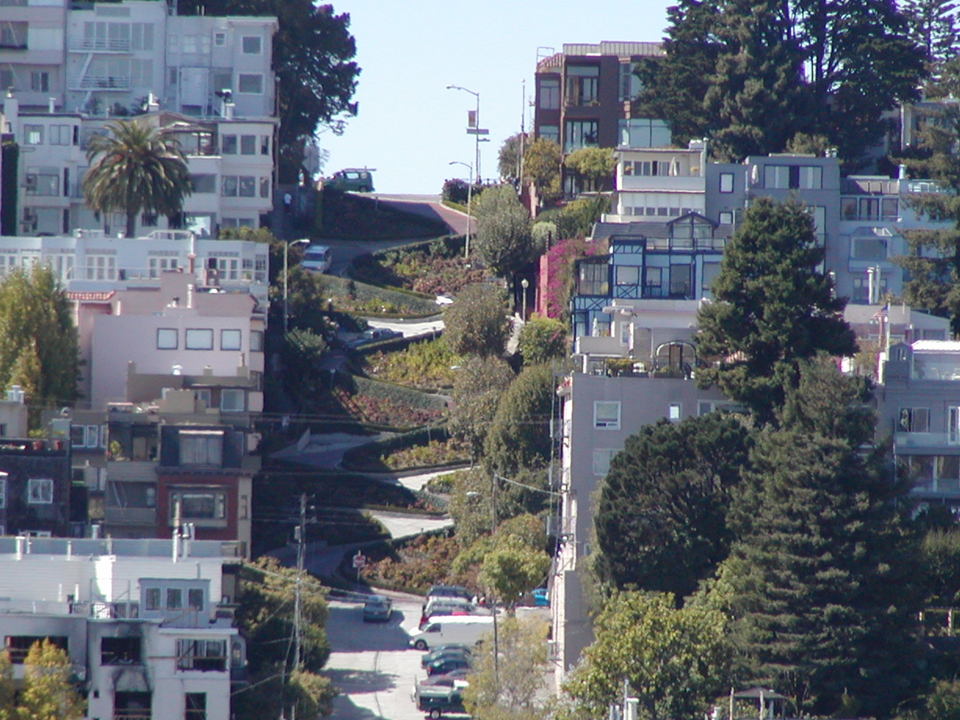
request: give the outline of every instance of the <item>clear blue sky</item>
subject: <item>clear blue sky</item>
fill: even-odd
[[[526,130],[531,131],[534,70],[539,53],[560,52],[564,43],[594,43],[602,41],[660,41],[666,24],[666,8],[676,0],[488,0],[481,2],[442,0],[330,0],[336,12],[351,15],[350,31],[357,41],[357,62],[362,69],[354,99],[359,102],[358,116],[349,120],[343,136],[321,132],[320,145],[330,153],[323,170],[324,176],[344,167],[374,167],[376,191],[391,193],[439,193],[445,178],[467,176],[468,169],[449,161],[474,162],[474,138],[466,134],[467,111],[475,108],[475,98],[465,92],[445,89],[448,84],[460,85],[480,93],[480,126],[490,130],[490,142],[480,144],[482,177],[496,176],[498,151],[505,138],[519,131],[524,108],[522,81],[526,80]]]

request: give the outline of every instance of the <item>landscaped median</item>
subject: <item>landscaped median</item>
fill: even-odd
[[[438,422],[445,415],[449,402],[449,397],[423,392],[400,385],[378,381],[354,375],[340,374],[337,378],[333,394],[344,410],[361,423],[396,429],[411,429]]]

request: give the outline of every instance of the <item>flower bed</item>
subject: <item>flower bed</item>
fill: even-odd
[[[435,440],[423,445],[414,446],[393,452],[383,458],[383,463],[390,469],[398,470],[419,467],[432,467],[467,462],[471,460],[470,445],[462,440],[455,438],[451,438],[444,441]]]
[[[489,271],[466,261],[462,254],[462,246],[457,243],[446,241],[433,241],[429,243],[385,251],[357,258],[351,270],[352,276],[367,283],[395,286],[427,295],[455,294],[466,285],[484,281],[489,275]]]
[[[462,364],[463,358],[452,351],[442,339],[412,344],[404,351],[388,353],[382,352],[373,353],[365,358],[364,371],[373,378],[425,390],[452,387],[456,372],[454,368]]]
[[[388,398],[362,394],[350,395],[345,389],[338,388],[333,391],[336,398],[351,416],[362,422],[377,425],[400,427],[416,427],[438,420],[443,414],[442,410],[431,408],[420,408],[412,407],[405,403],[392,400]]]
[[[372,561],[362,570],[362,578],[371,585],[418,594],[425,594],[433,584],[455,581],[457,578],[450,576],[452,562],[461,549],[453,537],[420,535],[409,543],[392,551],[370,552]]]

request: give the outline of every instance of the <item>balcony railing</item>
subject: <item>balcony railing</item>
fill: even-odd
[[[896,432],[893,438],[898,449],[905,448],[933,447],[946,446],[956,446],[960,445],[960,432]]]
[[[148,710],[115,710],[113,714],[113,720],[151,720],[151,712]]]
[[[95,90],[99,89],[112,90],[129,90],[131,86],[131,79],[127,76],[101,75],[85,75],[80,78],[72,78],[68,84],[71,90]]]
[[[70,51],[92,51],[115,52],[128,52],[130,49],[130,39],[107,39],[103,38],[95,39],[85,39],[75,39],[71,44]]]

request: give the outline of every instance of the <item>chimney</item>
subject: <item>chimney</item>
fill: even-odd
[[[186,307],[191,310],[194,306],[194,284],[187,284],[187,300]]]
[[[148,113],[159,112],[159,103],[156,97],[153,92],[149,92],[147,99],[147,109],[146,107]]]

